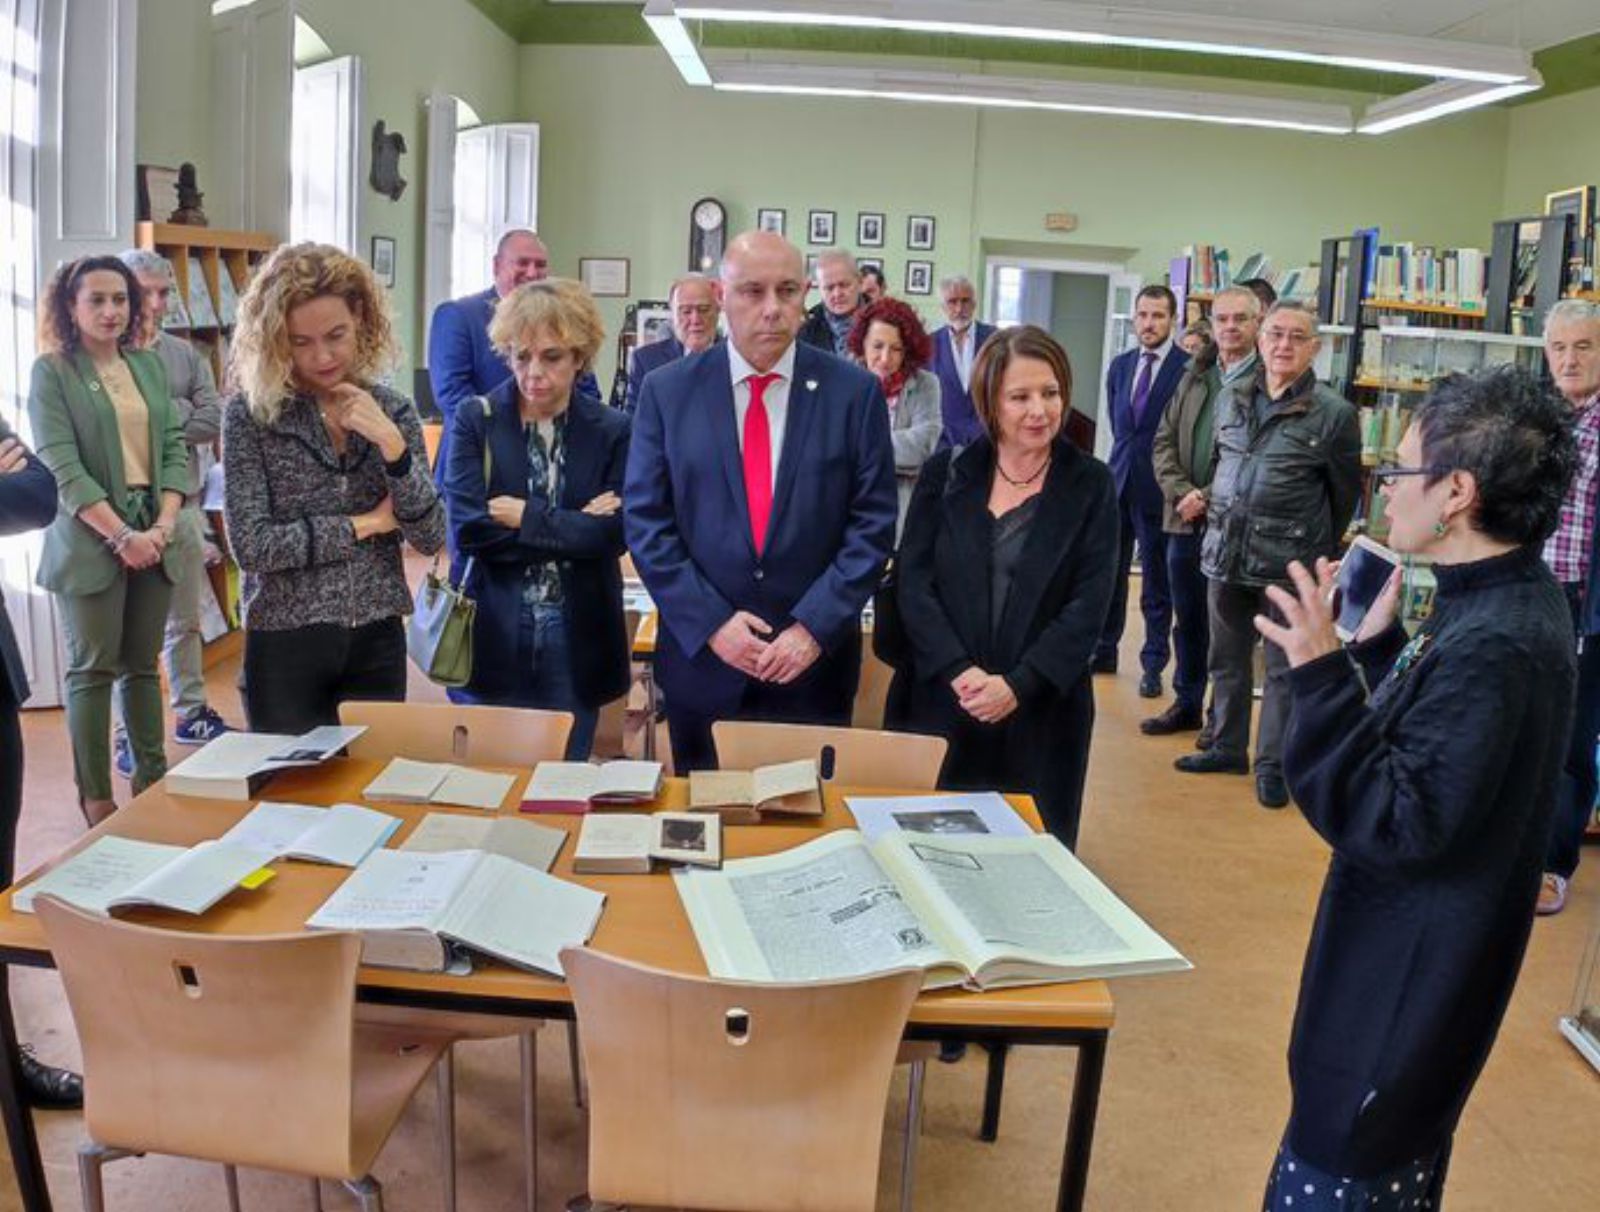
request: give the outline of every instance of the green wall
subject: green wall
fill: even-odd
[[[1521,105],[1511,110],[1500,217],[1541,214],[1546,194],[1581,185],[1600,185],[1600,87],[1548,100]]]

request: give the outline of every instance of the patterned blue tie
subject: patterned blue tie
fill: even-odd
[[[1156,356],[1153,352],[1147,351],[1142,354],[1142,364],[1134,388],[1132,399],[1132,412],[1136,427],[1140,424],[1148,401],[1152,385],[1153,367]]]

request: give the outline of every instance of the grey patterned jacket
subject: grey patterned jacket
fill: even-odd
[[[439,551],[445,542],[445,515],[428,469],[419,419],[409,399],[380,385],[369,390],[404,435],[408,454],[388,469],[378,449],[358,434],[350,434],[343,459],[337,456],[314,401],[304,396],[288,401],[274,426],[262,426],[252,417],[243,394],[228,401],[223,420],[225,511],[229,543],[243,573],[242,606],[247,629],[287,630],[317,623],[353,627],[408,614],[413,607],[402,564],[401,537],[425,555]],[[400,531],[357,542],[350,517],[376,508],[386,494],[391,497]]]

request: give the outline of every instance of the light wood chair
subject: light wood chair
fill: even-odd
[[[361,940],[350,932],[250,937],[207,936],[149,928],[84,913],[52,897],[40,897],[35,906],[63,982],[83,1050],[87,1141],[78,1151],[85,1212],[103,1212],[102,1166],[110,1160],[151,1151],[223,1163],[230,1209],[239,1210],[236,1166],[247,1166],[310,1176],[314,1208],[321,1208],[319,1178],[342,1181],[365,1210],[382,1210],[382,1190],[369,1169],[418,1087],[449,1047],[449,1035],[415,1028],[364,1028],[353,1016]]]
[[[347,725],[366,725],[367,731],[349,746],[352,758],[383,759],[399,755],[418,761],[467,763],[481,765],[526,765],[543,760],[561,760],[574,722],[571,713],[504,707],[362,701],[346,701],[339,706],[340,723]]]
[[[472,705],[400,703],[352,700],[339,705],[340,723],[367,726],[367,731],[349,746],[352,757],[381,760],[403,755],[414,760],[521,766],[563,759],[574,716],[566,712]],[[380,1023],[417,1023],[448,1031],[461,1040],[487,1040],[519,1036],[523,1082],[523,1147],[526,1181],[526,1207],[532,1212],[537,1206],[536,1034],[544,1020],[363,1006],[362,1016]],[[438,1071],[441,1104],[449,1108],[447,1129],[453,1141],[454,1107],[454,1053],[443,1058]],[[581,1108],[584,1100],[575,1025],[568,1023],[568,1039],[575,1098]],[[448,1209],[455,1207],[455,1176],[453,1165],[446,1176]]]
[[[924,790],[935,788],[948,745],[944,738],[930,735],[838,727],[726,720],[713,723],[713,738],[721,767],[732,770],[749,770],[759,766],[810,757],[817,759],[824,780],[861,786]]]
[[[579,1020],[590,1087],[589,1199],[599,1203],[747,1212],[869,1212],[874,1207],[886,1101],[897,1047],[921,983],[921,973],[908,970],[857,980],[761,986],[684,976],[628,963],[587,949],[569,948],[561,956]]]

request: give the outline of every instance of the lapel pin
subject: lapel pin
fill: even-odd
[[[815,391],[818,386],[818,382],[814,379],[808,379],[805,384],[808,391]]]

